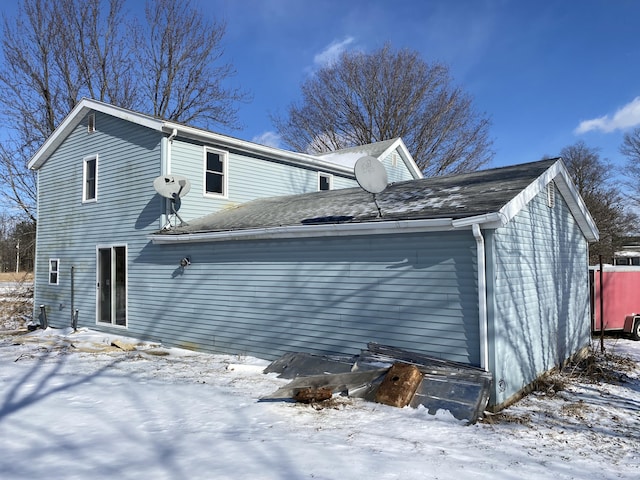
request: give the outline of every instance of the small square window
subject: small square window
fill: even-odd
[[[57,285],[59,282],[59,270],[60,264],[59,259],[50,259],[49,262],[49,284],[52,284]]]
[[[95,113],[92,113],[88,115],[87,120],[87,127],[88,133],[96,132],[95,131]]]
[[[226,196],[227,192],[227,153],[225,152],[207,149],[205,151],[205,165],[204,169],[205,181],[205,195],[211,195]]]
[[[330,174],[320,173],[318,175],[318,189],[319,191],[330,190],[332,189],[332,183],[333,175]]]
[[[97,201],[97,191],[98,169],[98,157],[96,156],[86,157],[83,160],[83,202]]]

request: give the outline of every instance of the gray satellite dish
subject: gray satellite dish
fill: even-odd
[[[374,194],[381,193],[387,187],[388,179],[386,169],[380,161],[374,157],[370,156],[363,156],[356,161],[354,168],[354,173],[357,181],[361,188],[370,193]]]
[[[181,198],[189,192],[191,185],[187,178],[180,175],[169,174],[169,175],[160,176],[153,180],[153,185],[156,192],[162,196],[171,200],[171,213],[180,220],[181,225],[186,224],[180,216],[177,211],[180,207],[181,202]],[[167,225],[163,228],[166,228],[171,225],[171,216],[170,215]]]
[[[155,189],[161,196],[172,199],[180,198],[186,195],[189,191],[191,186],[189,181],[186,177],[171,174],[157,177],[153,182],[153,185]]]

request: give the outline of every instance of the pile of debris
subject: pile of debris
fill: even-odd
[[[470,424],[475,423],[483,413],[488,402],[492,377],[490,373],[479,368],[375,343],[369,343],[366,350],[355,356],[322,356],[303,353],[289,353],[272,362],[263,373],[278,373],[280,377],[294,380],[261,400],[293,400],[307,403],[328,400],[336,393],[398,407],[410,406],[416,408],[421,405],[428,409],[430,414],[434,414],[439,410],[448,410],[455,418],[466,421]]]

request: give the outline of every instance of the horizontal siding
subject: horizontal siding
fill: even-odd
[[[389,183],[410,180],[414,178],[399,154],[396,150],[388,154],[385,158],[381,159],[381,161],[387,172]],[[393,154],[397,153],[397,161],[395,166],[393,163]]]
[[[129,326],[134,333],[171,344],[221,353],[247,353],[271,359],[288,351],[304,351],[312,353],[357,353],[370,340],[474,364],[478,363],[477,301],[475,280],[474,241],[470,234],[445,234],[432,236],[412,235],[359,237],[335,239],[232,242],[181,246],[151,245],[136,262],[136,267],[151,272],[130,296],[130,312],[140,321]],[[186,254],[191,257],[192,265],[181,273],[176,262]]]
[[[197,218],[215,211],[259,198],[306,193],[318,190],[318,170],[296,166],[263,158],[255,158],[234,152],[229,152],[228,163],[228,194],[226,198],[205,197],[203,184],[204,178],[204,166],[203,162],[204,146],[200,144],[177,140],[172,143],[171,162],[171,173],[185,175],[191,181],[191,191],[183,198],[180,213],[181,217],[186,220]],[[333,174],[334,188],[343,188],[357,186],[355,179]],[[214,144],[210,148],[217,148]]]
[[[46,305],[49,320],[56,326],[68,326],[71,316],[71,267],[74,266],[75,308],[79,309],[81,322],[92,327],[95,322],[96,244],[127,244],[130,258],[137,256],[147,242],[145,236],[158,228],[161,202],[152,185],[153,179],[160,174],[160,133],[96,112],[96,132],[87,133],[86,120],[79,125],[53,154],[38,172],[39,197],[38,214],[35,306]],[[97,202],[82,204],[83,157],[98,154],[98,179]],[[60,285],[48,285],[48,258],[60,258]]]
[[[493,403],[501,403],[532,381],[540,374],[552,368],[587,344],[589,340],[589,306],[587,252],[588,245],[560,193],[556,191],[554,208],[547,207],[546,192],[541,193],[515,217],[509,225],[496,231],[492,243],[494,263],[493,276],[493,301],[494,321],[490,329],[493,348],[493,369],[497,384],[502,381],[503,391],[495,391]]]

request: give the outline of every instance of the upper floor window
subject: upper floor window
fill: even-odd
[[[95,132],[95,113],[90,113],[87,118],[87,127],[88,133],[89,133]]]
[[[205,195],[227,196],[227,175],[228,153],[222,151],[210,149],[205,149],[204,183],[205,187]]]
[[[53,284],[57,285],[59,282],[59,259],[53,259],[53,258],[49,260],[49,284]]]
[[[320,191],[327,190],[331,190],[332,188],[333,179],[333,175],[319,172],[318,175],[318,190]]]
[[[85,157],[83,160],[83,202],[97,201],[97,191],[98,169],[98,155]]]

